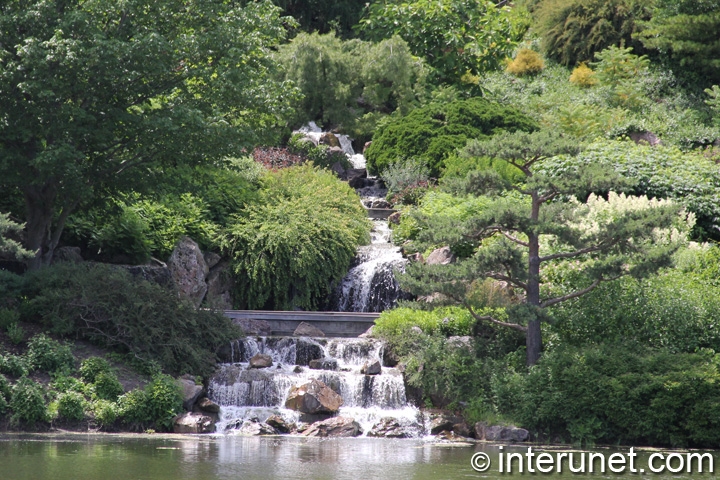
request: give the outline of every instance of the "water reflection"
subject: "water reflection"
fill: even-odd
[[[497,445],[439,445],[429,440],[408,439],[400,440],[362,438],[340,439],[326,439],[291,437],[278,437],[122,435],[1,435],[0,440],[0,479],[5,480],[152,480],[306,479],[333,480],[374,478],[391,480],[412,478],[417,480],[484,478],[495,479],[524,476],[519,474],[501,475],[497,469],[499,449]],[[493,460],[493,468],[483,474],[470,469],[470,457],[477,451],[485,451]],[[597,478],[696,478],[697,474],[656,475],[616,474],[581,475]],[[542,475],[543,478],[568,478],[577,476],[569,473]],[[646,450],[639,453],[638,462],[645,462],[652,452]],[[526,447],[505,447],[505,452],[526,452]],[[628,449],[602,449],[608,455],[614,451],[626,453]],[[713,452],[715,462],[719,464],[717,452]],[[544,447],[533,447],[539,453]],[[703,474],[707,479],[715,475]]]

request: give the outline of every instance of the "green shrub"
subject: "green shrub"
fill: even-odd
[[[99,399],[92,403],[91,408],[95,421],[103,428],[107,429],[113,426],[119,417],[119,408],[117,403],[106,400]]]
[[[94,356],[84,359],[81,363],[79,371],[81,379],[88,383],[94,383],[97,376],[101,373],[112,373],[112,368],[109,362],[103,358]]]
[[[58,342],[48,337],[44,334],[39,334],[32,337],[28,342],[28,347],[27,356],[30,366],[34,369],[50,373],[70,371],[74,368],[75,359],[69,346]]]
[[[11,400],[12,392],[11,387],[9,383],[4,375],[0,374],[0,416],[5,414],[9,406],[9,401]]]
[[[369,224],[365,212],[355,192],[331,173],[308,165],[303,165],[269,173],[263,178],[262,203],[247,207],[247,217],[239,218],[229,227],[224,247],[233,257],[238,306],[242,308],[261,309],[290,309],[294,308],[313,309],[325,301],[333,286],[346,274],[358,245],[368,242]]]
[[[12,389],[12,398],[10,402],[10,408],[12,411],[11,421],[15,426],[22,422],[27,424],[32,427],[38,422],[44,422],[48,421],[48,417],[45,404],[44,391],[42,385],[26,377],[21,377],[15,384]]]
[[[72,421],[81,421],[85,416],[85,412],[86,402],[82,394],[72,391],[60,394],[57,399],[57,411],[60,418]]]
[[[510,73],[516,76],[532,75],[541,72],[544,68],[544,63],[541,56],[536,52],[526,48],[524,48],[519,50],[515,58],[508,63],[506,70]]]
[[[124,393],[124,390],[116,375],[112,372],[101,372],[96,375],[93,385],[94,385],[94,392],[97,398],[111,401],[115,401],[118,397]]]
[[[0,308],[0,329],[5,330],[12,325],[17,323],[20,316],[18,311],[14,309],[4,308]],[[0,284],[2,281],[0,278]]]
[[[460,100],[445,104],[431,104],[414,110],[406,116],[394,118],[379,128],[373,137],[373,141],[365,153],[367,158],[368,168],[373,172],[383,172],[389,165],[406,158],[412,158],[423,163],[430,171],[431,175],[437,177],[444,166],[444,160],[457,149],[465,146],[466,142],[471,139],[481,139],[493,134],[500,130],[534,130],[536,126],[535,122],[513,108],[488,101],[482,98],[472,98],[467,100]]]
[[[62,375],[57,375],[53,380],[51,384],[52,389],[60,393],[73,392],[84,393],[87,386],[80,380],[76,378],[70,376]]]
[[[493,382],[499,410],[545,438],[561,438],[579,443],[607,443],[710,447],[720,441],[720,401],[720,357],[711,351],[692,354],[672,354],[665,351],[647,350],[637,346],[606,346],[578,348],[574,347],[559,348],[546,354],[527,375],[516,374],[498,375]]]
[[[341,164],[344,169],[350,169],[352,166],[344,153],[333,153],[329,152],[329,146],[325,145],[320,145],[316,146],[312,143],[307,141],[302,141],[305,137],[301,134],[294,134],[290,140],[288,146],[291,153],[303,156],[310,161],[316,166],[323,168],[329,168],[337,162]]]
[[[28,374],[30,367],[26,359],[23,357],[11,354],[0,355],[0,373],[12,376],[17,378]]]
[[[598,80],[596,76],[594,71],[584,63],[582,63],[575,68],[574,68],[569,79],[570,82],[579,86],[587,88],[591,87],[597,84]]]
[[[119,417],[126,423],[137,429],[144,429],[150,426],[164,430],[171,430],[174,418],[182,409],[182,398],[179,385],[172,377],[160,374],[154,377],[152,382],[146,386],[144,390],[133,390],[123,395],[118,398]]]
[[[459,307],[448,307],[438,308],[430,311],[402,307],[383,311],[376,321],[374,331],[380,336],[399,336],[404,334],[414,326],[419,327],[425,334],[460,335],[472,335],[475,321],[467,309]]]
[[[183,371],[205,375],[215,367],[216,349],[239,336],[238,329],[226,318],[214,311],[199,309],[178,299],[176,292],[163,286],[134,277],[125,270],[106,265],[85,263],[79,264],[64,263],[27,274],[25,293],[28,300],[24,306],[23,314],[28,319],[39,320],[47,328],[56,334],[74,334],[103,346],[110,347],[144,360],[159,362],[168,372],[179,373]]]
[[[18,345],[23,341],[25,337],[25,333],[23,328],[17,323],[13,323],[7,327],[7,331],[8,337],[13,344]]]

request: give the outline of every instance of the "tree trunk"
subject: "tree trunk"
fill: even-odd
[[[52,258],[52,252],[48,250],[53,214],[53,206],[56,196],[56,190],[53,185],[47,183],[42,185],[29,185],[24,188],[24,192],[26,211],[26,229],[27,233],[26,242],[28,249],[36,254],[26,262],[29,270],[35,270],[49,263]]]
[[[529,265],[526,296],[526,302],[529,306],[539,308],[540,302],[540,268],[539,245],[539,237],[535,234],[528,234],[528,241]],[[535,365],[539,359],[542,347],[542,340],[540,324],[540,319],[536,317],[528,321],[526,336],[526,362],[528,366]]]

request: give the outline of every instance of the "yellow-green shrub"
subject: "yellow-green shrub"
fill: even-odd
[[[544,66],[544,62],[539,53],[529,49],[520,49],[514,60],[510,61],[507,66],[506,70],[510,73],[516,76],[520,76],[536,74],[543,70]]]
[[[587,88],[594,86],[598,83],[598,79],[597,79],[594,71],[584,63],[582,63],[573,70],[569,79],[570,82],[579,86]]]

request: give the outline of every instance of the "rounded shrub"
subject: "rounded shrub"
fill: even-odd
[[[594,71],[584,63],[582,63],[573,70],[569,79],[570,82],[576,85],[587,88],[598,84],[598,80],[596,76]]]
[[[179,385],[171,376],[160,374],[154,377],[152,382],[146,386],[147,411],[155,426],[168,430],[172,428],[173,420],[182,410],[182,397]]]
[[[72,370],[73,369],[75,360],[69,346],[60,343],[48,337],[44,334],[39,334],[29,339],[27,355],[32,368],[49,373]]]
[[[57,411],[60,418],[72,421],[81,421],[85,416],[85,408],[86,402],[84,398],[80,393],[70,391],[65,393],[61,393],[58,397],[57,402]]]
[[[10,408],[12,412],[11,422],[17,426],[20,422],[33,426],[38,422],[44,422],[48,420],[43,387],[38,383],[26,377],[21,377],[15,384],[12,389],[12,397],[10,403]]]
[[[115,401],[118,397],[124,393],[124,390],[116,375],[112,372],[100,372],[95,378],[93,385],[94,385],[94,392],[98,398],[111,401]]]
[[[112,368],[109,362],[103,358],[94,356],[84,359],[81,363],[79,371],[81,379],[88,383],[94,383],[97,376],[101,373],[112,373]]]
[[[29,366],[27,360],[23,357],[11,354],[0,355],[0,374],[5,374],[14,377],[21,377],[28,374]]]
[[[118,419],[120,412],[118,404],[107,400],[99,399],[92,404],[91,408],[95,421],[103,428],[111,427]]]
[[[148,401],[146,392],[143,390],[136,389],[126,393],[118,398],[118,417],[126,424],[136,429],[140,429],[151,422],[150,414],[147,405]]]
[[[5,414],[9,406],[9,401],[11,398],[11,389],[9,383],[4,375],[0,374],[0,416]]]
[[[365,152],[369,169],[373,172],[383,172],[390,165],[406,158],[411,158],[421,161],[430,171],[431,175],[437,177],[443,168],[445,158],[466,145],[468,140],[485,138],[501,130],[514,131],[518,130],[531,131],[537,129],[537,124],[531,119],[512,107],[506,106],[480,98],[472,98],[465,100],[458,100],[445,104],[433,103],[412,111],[406,116],[396,118],[386,123],[376,131],[371,144]]]
[[[506,70],[510,73],[516,76],[522,76],[535,74],[541,72],[544,68],[544,62],[539,53],[529,49],[524,48],[519,50],[515,58],[508,63]]]

